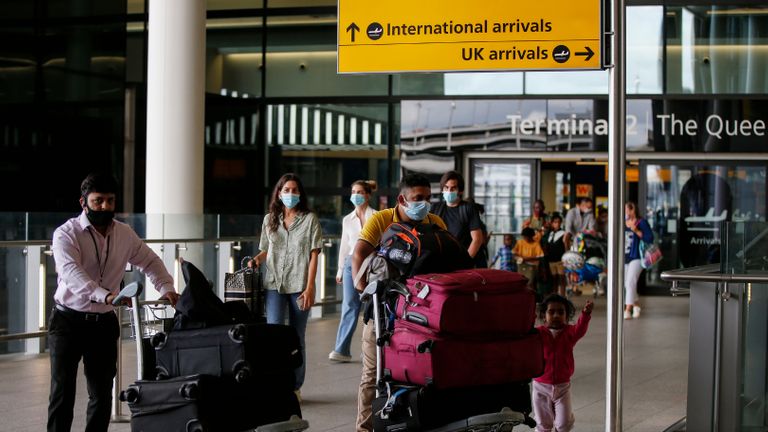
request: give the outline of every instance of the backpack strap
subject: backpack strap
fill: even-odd
[[[376,252],[374,251],[366,257],[362,263],[360,268],[358,272],[353,281],[353,287],[357,287],[359,282],[365,275],[370,267],[371,261],[376,255]]]

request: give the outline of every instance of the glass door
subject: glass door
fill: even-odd
[[[495,250],[500,246],[502,241],[501,234],[508,233],[518,234],[522,228],[523,220],[530,215],[533,202],[537,190],[538,168],[538,160],[471,158],[468,160],[470,177],[470,195],[476,202],[484,207],[484,218],[488,231],[494,234],[489,243],[489,252]]]

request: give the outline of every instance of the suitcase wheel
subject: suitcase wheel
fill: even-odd
[[[158,350],[162,349],[165,345],[167,338],[166,334],[162,332],[159,332],[151,336],[150,340],[150,344],[157,350]]]
[[[120,392],[119,397],[119,401],[130,403],[128,404],[133,404],[137,402],[139,398],[139,392],[137,388],[133,387],[129,387],[129,388]]]
[[[186,423],[186,429],[184,429],[188,432],[204,432],[204,429],[201,423],[197,419],[193,419]]]
[[[244,343],[247,339],[247,327],[242,324],[237,324],[232,327],[228,332],[230,338],[236,343]]]
[[[243,360],[236,362],[233,368],[233,374],[237,383],[241,383],[245,382],[249,380],[251,376],[251,370],[247,362]]]
[[[179,390],[180,396],[188,400],[193,400],[197,399],[198,393],[198,387],[197,383],[192,382],[190,383],[186,383],[181,386]]]
[[[165,380],[170,378],[170,374],[165,368],[161,366],[157,366],[156,369],[156,380]]]

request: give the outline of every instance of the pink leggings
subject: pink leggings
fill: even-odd
[[[549,432],[553,431],[562,432],[566,432],[571,430],[574,424],[575,420],[572,410],[571,396],[570,391],[570,382],[558,384],[547,384],[533,381],[533,390],[532,394],[535,419],[537,423],[536,432]]]

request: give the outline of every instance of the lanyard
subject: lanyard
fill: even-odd
[[[101,262],[100,255],[95,237],[90,229],[88,231],[92,239],[96,253],[97,263],[98,263],[100,280],[99,279],[99,284],[101,284],[106,268],[107,261],[108,261],[110,246],[111,237],[109,235],[106,237],[107,243],[104,263],[103,268]]]

